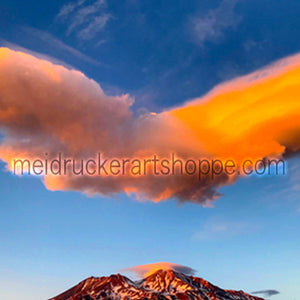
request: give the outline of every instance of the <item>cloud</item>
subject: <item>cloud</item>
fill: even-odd
[[[243,18],[234,12],[235,7],[241,0],[223,0],[218,7],[209,11],[203,16],[194,16],[191,20],[193,28],[197,43],[202,45],[206,42],[218,42],[223,39],[224,34],[225,30],[230,29],[234,29],[241,21]]]
[[[59,20],[59,18],[63,18],[71,14],[75,10],[83,5],[86,1],[87,0],[78,0],[77,2],[75,1],[69,3],[64,5],[60,10],[57,16],[56,16]]]
[[[252,232],[256,229],[257,225],[248,223],[247,222],[229,221],[228,220],[224,221],[216,219],[217,220],[211,220],[203,225],[203,229],[194,233],[192,237],[192,240],[200,241],[205,240],[212,240],[214,239],[218,240],[248,233]]]
[[[189,267],[183,265],[171,263],[169,262],[157,262],[159,263],[148,264],[142,265],[126,268],[121,271],[126,272],[132,272],[136,274],[136,276],[144,278],[149,276],[154,273],[160,270],[173,270],[173,271],[182,273],[186,275],[195,275],[196,271],[193,269]]]
[[[4,47],[9,48],[13,50],[29,54],[38,58],[41,59],[49,61],[53,63],[62,65],[71,70],[72,66],[54,57],[36,52],[20,46],[20,45],[13,43],[10,42],[0,38],[0,47]]]
[[[94,17],[93,21],[90,22],[88,26],[78,32],[78,37],[84,40],[88,40],[92,39],[95,35],[103,29],[110,18],[110,16],[109,14],[105,14],[103,15]]]
[[[264,297],[268,297],[280,294],[280,292],[276,290],[272,289],[268,290],[264,290],[252,292],[252,294],[253,294],[256,295],[254,294],[263,295]]]
[[[298,100],[300,76],[300,56],[298,55],[282,60],[262,70],[220,85],[204,96],[193,100],[179,107],[158,114],[150,113],[134,116],[132,109],[133,100],[129,95],[111,96],[106,95],[98,83],[86,77],[83,73],[60,66],[24,53],[0,48],[0,126],[3,137],[0,149],[0,157],[12,169],[12,161],[17,158],[44,159],[47,151],[49,159],[56,158],[60,151],[66,157],[86,160],[92,158],[100,151],[104,157],[134,158],[145,159],[155,154],[168,159],[172,153],[183,159],[234,159],[238,165],[248,157],[254,161],[263,158],[283,157],[287,153],[300,151],[300,104]],[[60,176],[48,174],[42,178],[46,187],[51,190],[77,191],[89,194],[111,195],[121,193],[135,194],[138,200],[162,201],[170,198],[207,205],[220,196],[218,189],[224,185],[233,184],[239,176],[230,176],[223,174],[214,178],[183,175],[155,176],[150,172],[143,176],[133,176],[127,174],[123,176],[77,176],[69,174]]]
[[[25,26],[18,28],[27,35],[43,43],[44,46],[47,45],[56,52],[70,55],[70,56],[93,65],[100,65],[100,63],[96,60],[86,55],[74,48],[66,44],[52,35],[44,31],[39,30],[31,27]]]
[[[66,35],[68,36],[75,33],[78,38],[84,40],[90,40],[94,38],[98,32],[102,31],[108,22],[112,18],[110,14],[105,12],[106,2],[105,0],[94,0],[90,5],[84,5],[87,1],[81,0],[76,2],[72,2],[64,5],[60,10],[55,19],[55,21],[66,23],[67,25]]]

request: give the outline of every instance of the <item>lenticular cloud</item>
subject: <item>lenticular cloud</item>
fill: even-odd
[[[21,52],[16,52],[6,48],[0,48],[0,127],[3,137],[0,148],[0,157],[11,169],[11,162],[17,158],[35,159],[46,154],[50,157],[55,157],[59,151],[66,156],[88,160],[99,152],[109,157],[146,158],[154,153],[162,157],[169,157],[172,152],[183,158],[218,158],[222,160],[230,158],[239,163],[248,158],[261,159],[268,157],[283,157],[286,153],[297,152],[300,147],[300,102],[298,98],[300,93],[300,59],[298,55],[283,60],[265,69],[218,86],[205,96],[194,100],[174,109],[157,114],[151,114],[135,117],[132,112],[133,99],[129,95],[107,96],[98,84],[78,71],[66,68]],[[160,176],[149,174],[145,176],[59,176],[47,175],[42,178],[47,188],[53,190],[72,190],[92,194],[109,195],[122,192],[135,193],[138,199],[146,199],[157,201],[175,198],[181,201],[189,201],[205,204],[219,196],[217,188],[235,182],[238,175],[231,177],[224,175],[213,178],[201,178],[186,175]]]
[[[131,267],[123,269],[122,271],[135,273],[138,277],[144,277],[144,278],[160,270],[173,270],[173,271],[182,273],[186,275],[195,275],[196,271],[193,269],[187,266],[182,265],[168,262],[159,262],[157,263],[156,263],[141,265]]]

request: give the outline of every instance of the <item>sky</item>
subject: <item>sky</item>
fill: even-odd
[[[29,115],[39,114],[44,126],[35,136],[32,125],[7,118],[2,136],[0,174],[0,296],[6,300],[24,299],[33,300],[46,299],[56,295],[87,277],[108,275],[136,265],[165,261],[189,266],[197,271],[196,275],[226,289],[241,289],[247,292],[273,289],[280,292],[271,299],[282,300],[299,299],[300,251],[299,228],[300,224],[299,173],[300,161],[296,156],[288,159],[288,173],[284,176],[253,176],[237,178],[234,182],[223,182],[216,188],[221,197],[210,203],[189,201],[191,186],[187,183],[182,198],[175,193],[159,202],[147,201],[160,196],[152,191],[158,189],[156,181],[142,187],[149,199],[142,199],[125,192],[123,185],[107,184],[111,188],[103,195],[86,195],[93,184],[69,181],[63,182],[61,190],[49,181],[45,186],[40,179],[33,176],[15,176],[6,169],[10,153],[25,148],[29,151],[41,151],[37,144],[44,144],[52,150],[58,145],[49,137],[63,131],[64,126],[74,125],[59,116],[47,120],[49,104],[46,100],[35,108],[29,104],[33,93],[27,97],[9,81],[4,81],[12,76],[7,70],[33,67],[33,82],[44,84],[40,73],[44,64],[29,57],[10,54],[11,58],[2,81],[17,93],[8,92],[13,96],[21,99],[15,106]],[[115,130],[126,119],[123,135],[134,131],[138,148],[143,149],[145,141],[142,137],[146,130],[157,151],[163,140],[181,151],[189,149],[183,139],[178,142],[168,138],[175,116],[188,125],[183,113],[192,99],[204,100],[203,96],[221,82],[231,81],[221,92],[226,94],[226,88],[234,89],[236,82],[251,85],[251,80],[230,81],[237,77],[247,75],[277,60],[296,54],[300,51],[299,30],[300,1],[269,0],[177,1],[88,1],[30,1],[2,0],[0,4],[0,46],[23,52],[65,67],[58,69],[49,64],[46,75],[55,81],[57,75],[73,87],[79,85],[82,89],[81,98],[94,99],[94,95],[101,93],[99,107],[97,103],[87,112],[94,118],[104,118],[103,125],[115,139],[116,144],[113,148],[110,141],[105,141],[104,146],[116,153],[121,146],[116,140],[121,132]],[[70,146],[82,153],[81,144],[92,149],[93,143],[83,138],[99,134],[79,113],[78,117],[87,130],[78,130],[79,144],[71,137],[63,135]],[[272,111],[279,118],[278,107],[284,111],[287,106],[287,120],[298,107],[296,102],[278,97],[262,108],[265,116]],[[281,126],[270,121],[260,143],[269,136],[276,138]],[[166,118],[143,123],[136,122],[151,112]],[[291,121],[295,135],[291,141],[279,140],[282,144],[296,147],[293,142],[299,135],[298,127]],[[209,152],[223,153],[210,141],[201,136],[202,141],[207,142]],[[244,122],[252,117],[246,106],[237,120]],[[116,101],[118,109],[111,110],[105,105],[107,98]],[[58,130],[45,134],[46,125],[56,123]],[[237,103],[229,100],[224,96],[224,107],[236,107]],[[230,138],[232,129],[240,126],[221,128]],[[75,97],[67,86],[62,92],[70,98]],[[52,84],[46,91],[55,102]],[[269,146],[261,150],[258,155],[269,155]],[[69,112],[75,103],[71,101],[63,107]],[[165,128],[160,131],[151,131],[153,124]],[[229,143],[230,149],[239,144],[238,138]],[[103,93],[87,78],[91,78],[101,86]],[[110,118],[119,122],[113,126],[107,125]],[[246,104],[248,91],[240,95]],[[267,79],[278,69],[267,71]],[[193,146],[198,145],[192,137],[188,142]],[[254,115],[252,121],[258,123],[259,116]],[[70,68],[84,73],[69,73]],[[30,148],[21,137],[26,135]],[[141,130],[131,130],[136,124]],[[272,146],[272,152],[282,150]],[[94,111],[104,109],[103,115]],[[249,125],[252,133],[256,127]],[[273,93],[272,85],[267,88]]]

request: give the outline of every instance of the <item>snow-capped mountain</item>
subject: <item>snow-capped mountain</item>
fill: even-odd
[[[218,287],[201,278],[190,276],[171,270],[159,270],[142,280],[138,281],[133,281],[124,276],[119,274],[106,277],[90,277],[63,293],[49,300],[134,300],[138,299],[145,300],[176,300],[187,300],[191,299],[200,300],[263,300],[263,298],[252,296],[241,291],[225,290]]]

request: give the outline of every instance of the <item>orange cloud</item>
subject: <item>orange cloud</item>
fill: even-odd
[[[194,275],[196,271],[193,269],[189,267],[181,265],[168,262],[157,262],[159,263],[148,264],[131,267],[122,270],[122,271],[135,273],[138,277],[147,277],[156,272],[160,270],[171,270],[189,275]]]
[[[300,103],[298,98],[300,90],[300,56],[298,55],[282,61],[266,69],[244,77],[233,80],[216,88],[206,96],[195,100],[182,107],[169,112],[178,119],[193,132],[193,136],[202,146],[211,155],[223,158],[232,157],[239,161],[249,157],[256,159],[271,156],[280,156],[285,150],[298,151],[300,146],[297,136],[300,128]]]
[[[172,152],[182,159],[195,158],[232,159],[239,163],[249,158],[254,160],[271,157],[281,157],[291,152],[297,152],[300,147],[300,102],[298,98],[300,91],[300,56],[298,55],[282,60],[267,68],[218,86],[205,96],[194,100],[174,109],[157,114],[149,114],[138,117],[133,116],[131,108],[133,100],[129,95],[107,96],[98,84],[80,72],[63,67],[21,52],[16,52],[6,48],[0,48],[0,127],[3,137],[0,148],[0,158],[10,166],[11,161],[16,158],[34,159],[43,156],[47,151],[49,157],[55,157],[59,151],[67,157],[86,159],[93,158],[99,151],[108,157],[146,158],[154,154],[169,158]],[[43,176],[46,187],[52,190],[73,190],[91,194],[109,195],[123,192],[136,194],[138,199],[147,199],[158,201],[173,198],[205,204],[219,197],[218,188],[225,185],[234,183],[238,176],[228,176],[224,174],[215,178],[200,178],[193,176],[149,176],[119,176],[115,177],[83,176]]]

